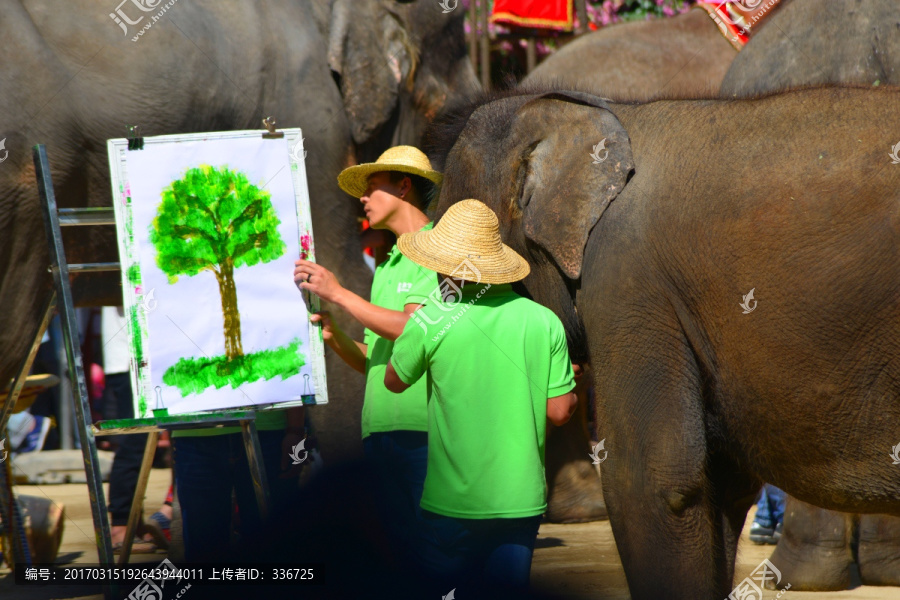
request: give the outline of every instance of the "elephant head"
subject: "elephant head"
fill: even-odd
[[[584,251],[588,236],[611,201],[621,192],[634,168],[630,141],[624,127],[601,98],[580,92],[533,93],[514,91],[486,101],[480,101],[448,114],[433,125],[426,137],[433,163],[445,174],[436,214],[437,219],[454,203],[471,197],[481,200],[496,212],[504,241],[529,261],[533,270],[523,283],[525,294],[554,310],[565,324],[573,360],[586,359],[583,328],[574,306],[574,292],[580,285]]]
[[[463,28],[464,9],[443,13],[439,3],[422,0],[402,2],[395,0],[335,0],[332,5],[328,37],[328,62],[338,84],[360,159],[369,160],[389,146],[400,144],[418,144],[425,127],[445,105],[470,99],[480,88],[467,53]]]

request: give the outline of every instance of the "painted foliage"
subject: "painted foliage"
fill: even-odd
[[[117,215],[124,269],[125,303],[130,310],[137,413],[145,415],[154,408],[167,408],[170,414],[305,400],[325,401],[321,334],[308,324],[306,303],[292,282],[293,260],[304,254],[314,259],[305,171],[298,153],[289,152],[288,143],[299,139],[299,130],[293,130],[286,140],[263,140],[257,131],[146,138],[143,151],[130,151],[111,142],[110,156],[119,193]]]

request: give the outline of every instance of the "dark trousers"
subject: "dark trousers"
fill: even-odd
[[[241,432],[223,435],[174,438],[175,485],[181,509],[186,562],[217,562],[247,558],[247,549],[255,546],[263,532],[263,524],[260,518],[248,462]],[[258,431],[263,464],[266,471],[269,487],[270,514],[278,514],[284,507],[297,483],[297,479],[280,479],[282,430]],[[237,501],[240,527],[241,552],[231,552],[232,490]]]
[[[534,546],[542,516],[521,518],[463,519],[440,515],[422,510],[424,525],[416,559],[428,580],[445,594],[454,587],[460,597],[498,597],[508,593],[520,593],[528,587]]]
[[[427,464],[427,433],[416,431],[373,432],[363,440],[364,453],[371,469],[378,475],[377,506],[381,521],[390,537],[391,546],[396,555],[395,560],[406,565],[416,552],[415,547],[421,526],[421,510],[419,505],[422,496]]]
[[[116,436],[119,446],[114,458],[109,483],[109,510],[113,526],[126,526],[135,492],[143,455],[147,440],[147,433]],[[116,419],[134,418],[132,393],[129,373],[107,374],[105,393],[111,396],[110,401],[115,401]]]

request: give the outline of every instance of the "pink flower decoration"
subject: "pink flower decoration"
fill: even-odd
[[[300,257],[303,261],[307,259],[311,250],[311,244],[312,242],[311,237],[308,233],[304,234],[300,237],[301,248]]]

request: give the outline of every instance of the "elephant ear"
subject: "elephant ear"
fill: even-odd
[[[608,205],[623,189],[634,166],[630,141],[625,129],[603,100],[589,94],[574,92],[555,92],[539,96],[520,107],[517,112],[517,121],[533,129],[537,123],[539,140],[531,145],[531,153],[527,158],[528,170],[522,192],[522,225],[526,237],[545,249],[568,278],[578,279],[581,274],[585,246],[590,232]]]
[[[328,56],[329,66],[339,77],[345,112],[350,122],[354,142],[362,145],[389,119],[397,103],[401,86],[411,87],[415,67],[416,51],[403,24],[403,17],[397,9],[401,9],[401,2],[337,0],[333,3],[329,33]]]

